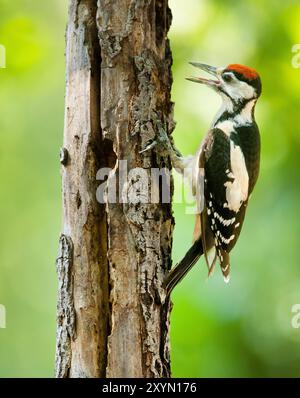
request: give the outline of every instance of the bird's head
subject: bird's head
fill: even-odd
[[[261,93],[261,81],[258,73],[253,68],[238,64],[231,64],[224,68],[218,68],[201,63],[191,62],[192,65],[214,76],[216,79],[207,79],[200,77],[191,77],[186,79],[191,81],[204,84],[212,88],[220,94],[225,100],[229,100],[234,104],[241,104],[258,98]]]

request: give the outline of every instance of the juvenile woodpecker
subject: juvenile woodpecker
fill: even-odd
[[[163,128],[159,128],[159,141],[163,144],[171,159],[173,167],[183,173],[186,169],[191,170],[190,177],[191,186],[197,202],[197,210],[194,234],[194,243],[183,258],[170,272],[165,281],[165,287],[168,296],[177,284],[197,262],[201,255],[204,255],[210,275],[214,269],[215,265],[218,259],[225,282],[229,282],[230,266],[230,252],[236,244],[241,231],[249,198],[252,192],[258,177],[260,160],[260,137],[259,130],[254,118],[254,111],[256,103],[261,93],[261,81],[257,72],[252,68],[237,64],[231,64],[224,68],[217,68],[205,64],[192,62],[193,66],[213,75],[215,79],[207,79],[200,77],[192,77],[187,79],[193,82],[204,84],[217,92],[222,97],[222,104],[221,108],[215,117],[209,130],[195,156],[184,158],[171,143],[167,134]]]

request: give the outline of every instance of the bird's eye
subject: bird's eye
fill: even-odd
[[[231,82],[232,80],[232,76],[229,74],[224,74],[222,77],[225,82]]]

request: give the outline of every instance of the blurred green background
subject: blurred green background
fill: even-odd
[[[291,324],[293,304],[300,303],[300,260],[299,256],[300,216],[299,152],[300,144],[300,70],[292,67],[292,46],[300,41],[300,6],[298,1],[275,1],[170,0],[174,18],[170,34],[174,60],[174,77],[173,96],[177,126],[174,135],[176,145],[186,154],[193,153],[207,130],[219,105],[219,98],[207,89],[185,81],[184,77],[196,72],[186,63],[191,60],[223,66],[229,63],[244,63],[259,70],[263,83],[263,95],[258,104],[256,113],[262,136],[262,158],[261,175],[251,201],[241,237],[232,255],[232,273],[230,285],[225,285],[218,269],[209,281],[203,259],[174,292],[171,330],[173,375],[179,377],[300,377],[300,329],[294,329]],[[58,151],[62,141],[64,109],[64,35],[67,12],[67,0],[38,1],[34,0],[0,0],[0,44],[5,45],[7,53],[7,69],[0,69],[0,179],[0,303],[5,305],[7,312],[7,329],[0,329],[0,377],[52,377],[55,345],[56,278],[55,265],[60,227],[61,202]],[[175,230],[173,257],[175,263],[190,245],[194,221],[184,205],[174,204],[177,226]]]

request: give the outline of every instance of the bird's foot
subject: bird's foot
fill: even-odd
[[[148,142],[146,146],[140,151],[139,152],[140,154],[150,150],[154,148],[157,144],[157,141],[155,140]]]
[[[152,141],[147,143],[145,147],[139,153],[143,153],[156,147],[156,152],[163,156],[168,156],[174,153],[178,156],[180,156],[180,154],[178,150],[174,148],[170,140],[170,138],[166,131],[166,126],[163,126],[162,121],[158,118],[157,117],[153,120],[157,133],[156,137],[157,138]]]

